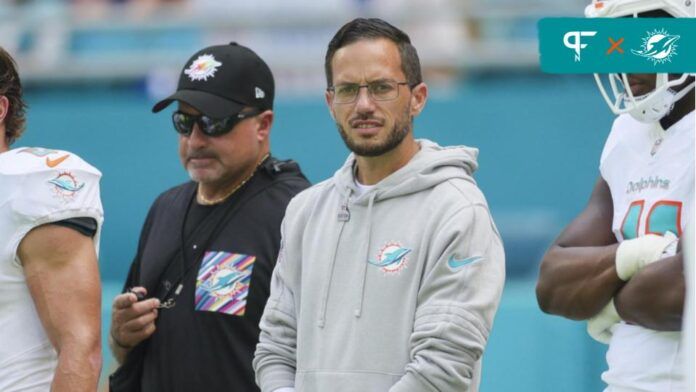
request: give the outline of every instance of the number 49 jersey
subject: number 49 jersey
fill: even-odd
[[[637,121],[629,115],[622,115],[616,119],[604,148],[600,163],[601,174],[611,190],[614,211],[612,229],[618,241],[635,238],[647,234],[664,234],[667,230],[680,237],[689,219],[692,215],[694,199],[694,112],[690,112],[666,131],[660,129],[659,124],[645,124]]]
[[[650,125],[638,122],[628,115],[622,115],[616,119],[601,157],[600,170],[611,191],[614,211],[612,229],[618,241],[639,237],[650,233],[663,234],[668,230],[680,237],[693,212],[694,194],[694,112],[690,112],[665,132],[658,124]],[[680,332],[660,332],[622,322],[612,329],[613,334],[607,353],[608,370],[602,374],[602,378],[608,385],[607,391],[615,392],[634,391],[685,391],[680,344]]]

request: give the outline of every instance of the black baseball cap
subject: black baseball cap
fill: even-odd
[[[245,107],[254,107],[262,110],[273,109],[274,87],[274,80],[270,69],[267,65],[256,53],[250,49],[233,42],[227,45],[210,46],[199,51],[190,58],[181,72],[176,92],[153,106],[152,111],[156,113],[164,109],[174,101],[179,101],[187,103],[202,113],[213,118],[224,118],[237,114]]]

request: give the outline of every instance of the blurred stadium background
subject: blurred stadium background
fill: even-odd
[[[485,193],[506,245],[508,280],[484,361],[483,391],[597,391],[603,388],[599,376],[604,367],[604,348],[587,337],[584,324],[542,314],[535,303],[534,286],[540,257],[561,228],[583,208],[598,173],[598,159],[612,119],[590,76],[557,76],[540,74],[535,24],[541,16],[581,16],[585,1],[517,0],[268,0],[262,1],[166,0],[0,0],[0,44],[16,57],[25,85],[29,111],[28,131],[15,146],[43,146],[74,151],[103,171],[102,196],[106,214],[99,261],[104,282],[104,340],[108,324],[111,299],[120,289],[136,246],[139,230],[151,201],[162,191],[187,179],[176,156],[176,137],[167,114],[151,115],[151,104],[174,90],[180,69],[191,54],[204,46],[235,41],[255,49],[269,64],[277,78],[276,119],[272,137],[273,155],[297,160],[313,183],[328,177],[341,165],[347,153],[325,108],[323,58],[329,38],[344,23],[356,16],[380,16],[408,32],[419,52],[431,93],[427,108],[416,121],[416,135],[445,144],[464,144],[480,148],[480,168],[475,177]],[[104,374],[111,373],[113,362],[106,346]]]

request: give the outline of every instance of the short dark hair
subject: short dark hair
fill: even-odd
[[[409,36],[406,33],[385,21],[378,18],[356,18],[340,28],[329,43],[325,59],[325,70],[328,87],[332,86],[333,80],[331,62],[337,50],[343,47],[358,41],[366,39],[374,39],[385,38],[395,43],[398,48],[401,60],[401,67],[406,77],[408,83],[412,87],[422,82],[422,77],[419,57],[415,48],[411,43]]]
[[[4,120],[5,128],[5,139],[8,145],[10,145],[21,136],[25,128],[26,121],[25,116],[26,105],[22,98],[22,88],[15,61],[7,51],[0,47],[0,95],[7,97],[9,102],[8,112]]]

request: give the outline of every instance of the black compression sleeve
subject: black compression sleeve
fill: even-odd
[[[61,221],[53,222],[51,224],[67,227],[75,230],[86,236],[93,238],[95,236],[98,227],[95,219],[90,217],[77,217],[75,218],[66,219]]]

